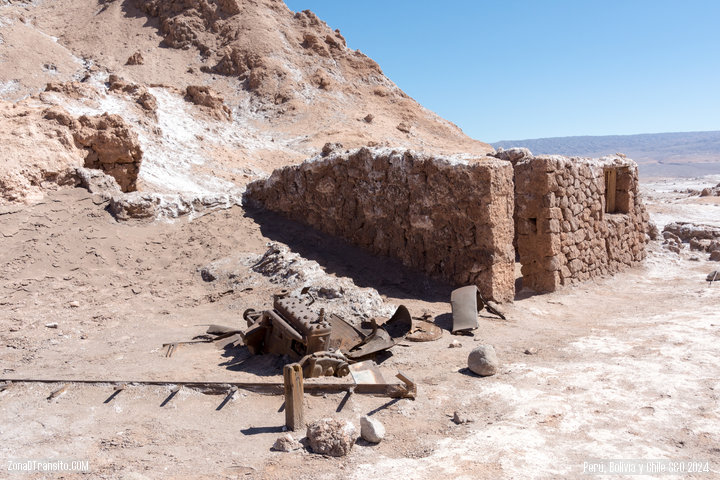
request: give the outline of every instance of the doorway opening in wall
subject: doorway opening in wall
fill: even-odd
[[[631,201],[630,185],[631,179],[631,174],[629,168],[625,167],[612,167],[604,169],[605,191],[605,213],[610,214],[617,214],[615,213],[625,214],[629,213]]]

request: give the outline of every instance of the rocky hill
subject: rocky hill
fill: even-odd
[[[6,146],[0,176],[0,203],[30,201],[57,183],[72,182],[71,170],[76,167],[104,167],[121,184],[141,191],[191,195],[240,192],[248,181],[266,175],[276,167],[301,161],[317,153],[327,142],[351,149],[362,145],[410,148],[436,153],[480,155],[493,150],[489,145],[469,138],[457,127],[417,104],[384,75],[379,65],[359,51],[349,49],[340,31],[331,28],[309,11],[294,13],[280,0],[60,0],[46,2],[0,1],[0,140]]]

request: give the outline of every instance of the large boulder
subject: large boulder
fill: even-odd
[[[496,353],[493,346],[489,345],[480,345],[471,351],[468,358],[468,368],[475,373],[482,376],[488,376],[493,375],[497,372],[499,365]]]
[[[314,422],[307,426],[307,436],[310,447],[314,453],[338,457],[347,455],[351,450],[356,440],[356,428],[351,422],[329,418],[325,418]]]

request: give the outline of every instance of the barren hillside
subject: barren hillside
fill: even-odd
[[[451,154],[479,155],[493,150],[489,145],[468,138],[456,126],[418,105],[385,76],[377,64],[359,51],[348,50],[340,30],[333,30],[309,11],[294,13],[280,0],[225,0],[212,3],[200,0],[62,0],[39,2],[0,2],[0,93],[3,128],[0,139],[14,146],[6,151],[6,166],[0,174],[3,202],[35,199],[58,179],[65,178],[64,167],[82,166],[98,149],[79,140],[70,125],[81,116],[119,115],[142,153],[137,182],[138,190],[192,195],[235,192],[252,179],[267,174],[276,166],[299,162],[317,153],[327,143],[340,143],[345,149],[365,145],[384,145]],[[45,114],[50,107],[70,115],[63,129]],[[106,158],[106,163],[118,165],[116,159]]]

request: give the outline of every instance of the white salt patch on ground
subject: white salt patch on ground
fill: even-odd
[[[661,231],[668,224],[674,222],[685,222],[703,224],[716,226],[720,226],[720,206],[709,204],[704,205],[700,204],[693,204],[691,210],[688,205],[682,206],[676,205],[669,207],[663,213],[652,213],[651,218]],[[708,220],[710,219],[718,219],[716,220]]]
[[[0,98],[4,99],[5,96],[11,94],[20,90],[20,84],[18,80],[12,80],[7,82],[0,82]]]
[[[624,353],[632,349],[632,346],[623,343],[614,338],[592,336],[594,337],[586,337],[570,344],[573,349],[590,353],[615,354]]]
[[[706,306],[687,312],[673,312],[645,317],[634,315],[616,319],[606,330],[598,329],[566,346],[568,360],[557,360],[550,366],[533,366],[517,363],[506,366],[500,376],[486,380],[472,399],[473,403],[507,405],[509,410],[494,424],[479,426],[479,430],[462,439],[449,438],[438,442],[431,456],[419,459],[370,459],[358,466],[353,478],[378,477],[392,479],[422,478],[441,474],[461,478],[451,466],[464,465],[464,472],[483,467],[477,463],[500,464],[505,478],[550,478],[582,475],[582,460],[633,458],[643,459],[682,458],[674,446],[688,435],[709,436],[711,442],[720,443],[720,406],[707,404],[706,396],[696,394],[710,388],[720,389],[720,366],[716,360],[720,353],[720,317],[715,306]],[[668,265],[663,257],[649,263],[642,281],[655,282],[668,276]],[[682,269],[681,265],[670,264],[673,274]],[[682,424],[685,428],[668,430],[666,426]]]
[[[720,181],[720,175],[706,175],[708,176],[689,178],[678,178],[659,180],[643,183],[643,191],[651,191],[655,193],[678,193],[688,189],[699,190],[717,185]]]

